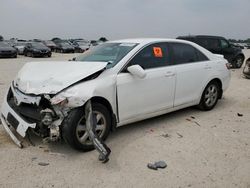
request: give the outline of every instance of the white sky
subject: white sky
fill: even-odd
[[[50,39],[54,37],[69,38],[74,38],[79,37],[89,39],[97,39],[104,36],[110,39],[132,38],[139,37],[157,37],[174,38],[180,35],[195,34],[221,35],[227,38],[243,39],[250,38],[250,0],[0,0],[0,35],[7,39],[13,37],[25,39],[41,38],[42,39]]]

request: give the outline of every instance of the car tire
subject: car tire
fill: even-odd
[[[82,108],[77,108],[72,110],[66,118],[63,123],[62,128],[62,135],[64,140],[74,149],[86,152],[94,149],[94,146],[90,140],[89,141],[88,135],[86,131],[85,121],[84,108],[80,107]],[[97,127],[99,123],[99,127],[97,131],[97,132],[102,140],[105,140],[108,136],[110,132],[111,128],[111,116],[109,110],[103,105],[99,103],[94,103],[93,102],[92,107],[94,114],[98,116],[97,121]]]
[[[234,68],[241,68],[242,64],[243,66],[244,61],[244,57],[240,55],[236,57],[234,61]]]
[[[213,81],[209,83],[204,90],[199,104],[198,107],[199,109],[204,111],[208,111],[213,109],[217,103],[220,95],[221,89],[216,81]]]

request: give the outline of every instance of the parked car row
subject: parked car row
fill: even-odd
[[[63,53],[82,53],[94,46],[96,46],[104,42],[99,41],[90,41],[83,39],[73,39],[65,40],[58,38],[54,38],[51,40],[44,40],[34,39],[31,41],[13,39],[9,40],[1,41],[0,46],[0,59],[1,57],[8,58],[16,58],[18,54],[19,55],[22,55],[30,57],[51,57],[52,52]]]

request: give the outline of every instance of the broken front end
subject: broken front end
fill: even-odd
[[[27,130],[32,130],[36,134],[43,138],[48,138],[53,141],[59,140],[60,136],[60,131],[59,127],[61,124],[67,112],[64,107],[63,111],[59,104],[65,101],[61,101],[58,105],[52,105],[50,99],[51,101],[51,95],[28,95],[23,93],[16,88],[12,84],[3,102],[0,117],[3,125],[5,129],[9,134],[14,142],[20,147],[22,147],[21,143],[13,133],[11,129],[15,129],[17,133],[25,138]]]

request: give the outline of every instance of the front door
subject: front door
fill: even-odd
[[[120,123],[127,120],[135,119],[139,116],[146,116],[149,114],[173,107],[174,96],[176,75],[174,66],[169,66],[168,45],[165,43],[156,43],[148,46],[143,49],[128,63],[127,67],[129,66],[138,64],[145,70],[146,74],[146,78],[141,78],[137,77],[126,71],[126,67],[122,72],[118,74],[117,79],[117,89],[118,109]]]

